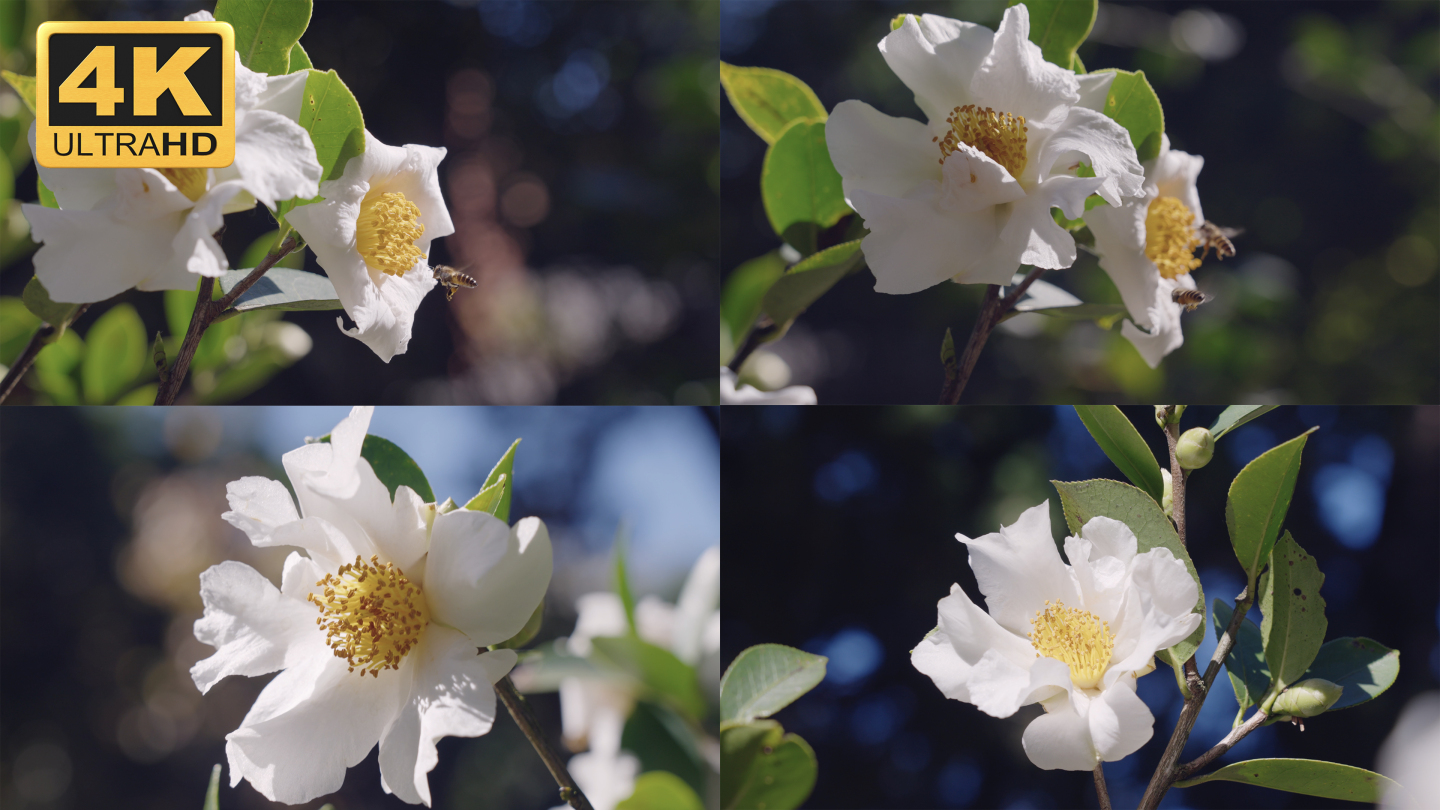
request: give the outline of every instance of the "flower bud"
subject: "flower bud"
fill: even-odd
[[[1176,453],[1181,469],[1192,470],[1201,468],[1209,463],[1213,455],[1214,447],[1214,439],[1211,433],[1205,428],[1192,428],[1180,436],[1176,448]]]
[[[1311,678],[1292,685],[1277,697],[1272,705],[1271,716],[1313,717],[1326,711],[1339,699],[1343,691],[1343,687],[1330,681],[1319,678]]]
[[[1161,505],[1166,516],[1173,518],[1173,482],[1171,474],[1168,470],[1162,468],[1161,473],[1163,481],[1163,495]]]

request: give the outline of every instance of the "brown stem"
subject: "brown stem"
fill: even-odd
[[[1252,731],[1260,726],[1267,718],[1266,712],[1258,710],[1252,717],[1240,726],[1234,729],[1220,742],[1196,759],[1177,768],[1175,775],[1175,781],[1182,781],[1191,777],[1229,750]]]
[[[188,328],[168,377],[159,387],[154,405],[170,405],[174,403],[204,333],[212,323],[279,261],[295,249],[299,243],[293,232],[253,270],[220,299],[212,301],[215,279],[208,277],[202,278],[196,303]]]
[[[516,723],[538,753],[558,785],[561,799],[576,810],[593,810],[592,805],[574,781],[558,753],[541,732],[539,723],[527,701],[517,691],[508,674],[495,685],[497,693]]]
[[[1177,447],[1180,432],[1178,419],[1166,426],[1164,431],[1166,436],[1170,459],[1170,467],[1172,479],[1172,515],[1182,548],[1186,547],[1185,494],[1185,482],[1188,472],[1181,468],[1178,460]]]
[[[1035,268],[1003,298],[999,297],[999,286],[988,285],[981,310],[959,361],[955,375],[946,379],[939,400],[940,404],[949,405],[957,404],[991,332],[1014,307],[1018,300],[1043,272],[1043,268]]]
[[[1101,810],[1113,810],[1106,786],[1103,770],[1103,763],[1097,763],[1093,771],[1095,784]]]

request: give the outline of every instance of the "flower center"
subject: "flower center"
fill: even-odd
[[[353,673],[358,666],[362,676],[368,672],[378,679],[378,670],[398,669],[401,660],[418,642],[421,633],[429,621],[427,605],[419,587],[411,583],[393,563],[380,564],[373,554],[368,563],[357,557],[354,563],[343,565],[337,574],[329,574],[315,584],[323,589],[322,595],[311,593],[307,598],[321,610],[316,622],[326,632],[327,642],[335,656],[347,660]]]
[[[157,170],[175,185],[180,192],[193,202],[197,202],[203,196],[207,189],[207,170],[200,168],[162,168]]]
[[[424,234],[425,228],[416,221],[422,212],[400,192],[376,193],[372,191],[363,199],[357,221],[357,248],[368,265],[389,275],[400,276],[412,269],[425,255],[413,243]]]
[[[1005,168],[1014,177],[1018,178],[1026,166],[1026,118],[1008,113],[998,113],[990,108],[979,109],[974,104],[955,108],[945,122],[951,127],[943,138],[933,137],[931,142],[938,141],[941,154],[941,165],[963,143],[977,149]]]
[[[1108,665],[1115,645],[1115,638],[1106,623],[1090,612],[1066,607],[1058,601],[1053,604],[1047,600],[1045,609],[1037,612],[1032,624],[1030,639],[1039,657],[1053,658],[1068,665],[1072,681],[1078,688],[1093,688],[1098,684]]]
[[[1192,252],[1203,244],[1195,229],[1195,216],[1181,201],[1173,197],[1158,197],[1148,206],[1146,218],[1146,239],[1145,256],[1155,264],[1163,278],[1172,279],[1179,275],[1188,273],[1201,265],[1201,259],[1194,256]]]

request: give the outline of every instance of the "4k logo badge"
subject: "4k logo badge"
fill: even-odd
[[[82,167],[221,168],[233,163],[235,146],[234,30],[225,22],[45,22],[37,30],[36,121],[36,160],[45,167]]]

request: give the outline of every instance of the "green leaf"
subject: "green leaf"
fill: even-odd
[[[19,297],[0,297],[0,365],[8,366],[13,364],[28,343],[31,337],[40,324],[41,319],[31,313]]]
[[[640,771],[665,771],[679,779],[692,790],[704,791],[708,768],[695,740],[696,736],[683,718],[665,706],[640,700],[635,705],[625,724],[621,740],[621,748],[631,752],[640,760]]]
[[[695,670],[681,661],[672,652],[632,636],[620,637],[601,637],[593,639],[593,658],[629,674],[648,687],[656,695],[694,720],[704,716],[706,703],[697,680]]]
[[[683,780],[674,774],[661,770],[655,770],[641,774],[635,781],[635,789],[631,796],[615,805],[616,810],[704,810],[704,804],[695,791]]]
[[[1233,405],[1224,409],[1209,430],[1213,438],[1217,440],[1227,433],[1252,420],[1278,407],[1274,405]]]
[[[818,769],[813,750],[799,735],[785,733],[776,721],[763,720],[723,730],[721,734],[721,807],[725,810],[792,810],[804,802],[813,789]]]
[[[1164,547],[1183,562],[1196,584],[1198,595],[1196,610],[1203,618],[1205,611],[1204,593],[1196,569],[1170,521],[1164,514],[1159,503],[1146,492],[1118,481],[1098,479],[1078,482],[1052,482],[1060,496],[1064,514],[1071,534],[1078,535],[1086,522],[1101,515],[1125,523],[1137,537],[1139,554],[1154,548]],[[1204,634],[1203,620],[1189,637],[1156,655],[1178,671],[1193,654]]]
[[[392,500],[400,485],[408,486],[420,496],[425,503],[434,503],[436,499],[424,474],[418,464],[393,442],[367,433],[362,444],[361,455],[370,465],[377,477],[386,487]],[[329,442],[332,438],[327,434],[318,441]]]
[[[203,810],[219,810],[218,803],[218,795],[222,766],[218,763],[213,766],[203,805]]]
[[[826,142],[824,120],[798,119],[788,125],[767,152],[762,168],[761,183],[762,196],[767,216],[776,234],[805,255],[815,253],[818,231],[832,226],[851,210],[845,201],[841,178],[832,163]]]
[[[105,312],[90,328],[86,336],[87,349],[81,365],[82,391],[86,404],[97,405],[111,403],[132,386],[145,368],[149,345],[142,320],[131,305],[122,303]]]
[[[223,341],[215,344],[220,347],[212,361],[218,369],[212,387],[200,393],[198,400],[201,404],[225,404],[242,398],[259,389],[278,373],[293,364],[293,359],[278,347],[265,347],[255,350],[250,350],[238,361],[231,364],[228,358],[223,356]],[[208,339],[228,322],[223,322],[211,328],[201,342],[202,348]]]
[[[365,145],[363,113],[352,93],[334,70],[324,72],[309,68],[298,121],[299,125],[309,133],[322,169],[322,181],[336,179],[342,175],[346,164],[350,159],[363,153]],[[281,219],[298,204],[309,203],[315,200],[288,200],[280,203],[277,215]]]
[[[21,75],[8,70],[0,70],[0,75],[15,91],[33,117],[36,113],[35,109],[36,103],[36,77]]]
[[[290,73],[289,53],[308,26],[311,14],[311,0],[218,0],[213,14],[218,21],[230,23],[234,30],[234,45],[242,63],[251,70],[274,76]]]
[[[1263,615],[1261,630],[1267,664],[1274,678],[1270,692],[1275,693],[1302,679],[1321,648],[1328,623],[1324,613],[1325,601],[1319,593],[1324,577],[1315,561],[1286,532],[1273,549],[1268,570],[1260,578],[1258,606]]]
[[[1074,407],[1082,422],[1105,454],[1129,480],[1159,503],[1163,500],[1163,480],[1158,462],[1150,449],[1133,425],[1115,405],[1076,405]]]
[[[722,326],[728,330],[732,352],[742,344],[760,313],[763,297],[773,283],[785,272],[785,262],[777,249],[739,265],[728,277],[723,285],[720,309]],[[730,357],[721,357],[722,364],[729,361]]]
[[[828,659],[780,644],[760,644],[742,651],[728,667],[721,681],[721,728],[749,723],[757,718],[769,717],[813,688],[824,679]]]
[[[1073,56],[1072,61],[1070,66],[1073,72],[1079,75],[1082,75],[1086,73],[1085,65],[1077,53]]]
[[[1312,429],[1299,436],[1265,452],[1245,466],[1232,481],[1226,506],[1226,523],[1234,551],[1251,584],[1268,559],[1287,513],[1297,478],[1303,448]]]
[[[158,384],[150,383],[135,388],[118,399],[114,404],[118,406],[150,406],[154,404],[159,389]]]
[[[1040,47],[1045,60],[1068,70],[1072,68],[1076,49],[1088,37],[1096,17],[1098,3],[1094,0],[1020,0],[1029,10],[1030,41]],[[1010,2],[1012,6],[1020,3]]]
[[[508,477],[502,474],[495,483],[481,489],[481,491],[464,506],[465,510],[485,512],[494,515],[499,506],[506,491]]]
[[[623,521],[617,528],[613,543],[615,592],[621,600],[625,615],[628,632],[632,635],[638,635],[635,611],[636,602],[628,577],[626,553],[626,533]]]
[[[799,315],[840,280],[863,265],[864,258],[860,239],[836,245],[814,254],[793,266],[773,283],[763,297],[762,308],[776,324],[785,324]]]
[[[1122,126],[1128,131],[1140,162],[1146,162],[1158,156],[1164,128],[1163,109],[1157,96],[1142,71],[1130,72],[1106,67],[1093,73],[1111,72],[1115,74],[1104,107],[1104,113]]]
[[[22,292],[22,299],[26,308],[40,319],[62,330],[71,323],[80,305],[76,304],[53,302],[47,291],[37,277],[32,277],[27,283]]]
[[[307,53],[298,41],[291,48],[289,55],[289,72],[294,73],[303,70],[313,69],[313,65]]]
[[[539,632],[543,624],[545,603],[543,597],[531,617],[527,621],[520,631],[510,638],[500,644],[492,645],[490,649],[518,649],[532,641]]]
[[[513,484],[513,466],[515,453],[521,439],[517,438],[510,446],[493,468],[483,483],[481,491],[476,497],[466,504],[465,508],[475,511],[486,511],[508,524]],[[488,489],[499,485],[501,493],[493,508],[484,508],[484,501],[478,502]]]
[[[55,209],[59,208],[58,202],[53,193],[44,183],[42,178],[37,173],[36,180],[38,200],[43,207]]]
[[[1246,615],[1238,629],[1236,641],[1224,664],[1229,675],[1242,712],[1247,706],[1256,704],[1268,691],[1272,678],[1265,658],[1260,628]],[[1217,641],[1221,638],[1233,618],[1233,609],[1219,598],[1212,601],[1212,620]]]
[[[822,122],[828,118],[825,108],[811,88],[795,76],[774,69],[759,67],[740,67],[720,62],[720,81],[730,102],[740,117],[752,130],[769,144],[774,144],[789,124],[798,119],[817,119]]]
[[[234,302],[233,309],[238,312],[271,309],[282,311],[336,310],[343,308],[333,284],[326,275],[281,267],[273,267]],[[227,272],[218,278],[220,288],[227,293],[251,273],[250,269],[235,269]]]
[[[1330,711],[1346,708],[1369,701],[1389,688],[1398,676],[1400,651],[1389,648],[1369,638],[1344,637],[1335,639],[1323,645],[1301,680],[1312,678],[1322,678],[1342,686],[1344,691],[1338,701],[1330,707]]]
[[[1352,766],[1330,762],[1300,759],[1275,758],[1250,760],[1231,764],[1209,774],[1175,783],[1175,787],[1188,787],[1215,780],[1229,781],[1255,785],[1310,796],[1374,803],[1388,790],[1399,787],[1398,783],[1379,774]]]

